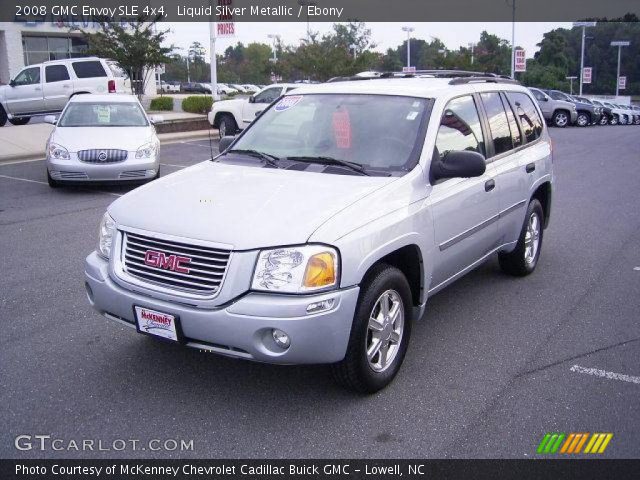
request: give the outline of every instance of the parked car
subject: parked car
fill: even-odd
[[[180,84],[172,82],[166,82],[162,81],[158,87],[162,92],[169,93],[176,93],[180,92]]]
[[[46,145],[46,163],[48,183],[52,188],[66,182],[138,182],[156,179],[160,176],[159,157],[160,146],[153,123],[163,121],[161,116],[148,117],[137,98],[132,95],[110,95],[80,95],[72,97],[58,118],[52,115],[46,116],[44,121],[55,125]]]
[[[52,61],[30,65],[22,69],[11,81],[8,85],[0,86],[0,126],[4,126],[7,120],[14,125],[24,125],[34,116],[61,112],[70,98],[78,94],[97,93],[131,93],[131,84],[125,72],[113,61],[95,57],[85,57]]]
[[[285,93],[300,86],[295,84],[275,84],[268,87],[248,98],[240,98],[215,102],[211,110],[208,115],[209,122],[214,128],[218,128],[220,139],[226,135],[232,135],[248,126],[266,107]]]
[[[123,196],[109,206],[100,225],[98,249],[85,259],[85,280],[90,304],[107,318],[162,340],[242,359],[281,364],[330,364],[337,381],[360,392],[375,392],[390,383],[399,370],[408,347],[413,323],[422,317],[429,297],[498,253],[500,266],[506,273],[522,277],[536,270],[551,209],[553,175],[551,142],[540,111],[529,91],[511,80],[487,77],[376,79],[301,86],[270,105],[238,138],[223,137],[219,156]]]
[[[589,99],[585,97],[573,95],[572,97],[576,103],[577,106],[583,104],[589,105],[594,108],[594,113],[590,120],[591,120],[591,125],[601,125],[601,120],[604,116],[604,112],[602,107],[596,104]]]
[[[229,84],[230,87],[236,90],[240,93],[248,93],[248,91],[244,86],[237,84]]]
[[[567,94],[558,90],[548,90],[540,89],[542,90],[555,100],[561,100],[571,102],[576,105],[577,113],[576,126],[585,127],[589,125],[596,124],[600,118],[600,114],[596,113],[594,105],[578,101],[574,98]]]
[[[610,125],[625,125],[627,121],[626,113],[619,105],[606,101],[608,102],[603,102],[605,106],[607,106],[611,111],[612,116],[609,122]]]
[[[246,85],[242,85],[245,89],[245,91],[252,94],[257,93],[262,89],[256,85],[248,84],[244,84]]]
[[[239,93],[239,91],[224,83],[218,83],[217,85],[219,94],[223,94],[227,95],[232,94]]]
[[[602,101],[595,99],[590,99],[593,104],[601,108],[602,114],[599,123],[601,125],[606,125],[611,122],[612,114],[612,109],[604,104]]]
[[[632,111],[633,110],[635,117],[635,125],[640,125],[640,106],[631,106]]]
[[[563,100],[555,100],[541,90],[536,88],[529,88],[536,99],[546,121],[550,124],[556,127],[563,128],[568,125],[572,125],[576,122],[578,114],[575,103]]]
[[[207,88],[204,84],[196,82],[186,82],[181,85],[181,91],[189,93],[211,93],[211,87]]]
[[[626,124],[628,125],[632,125],[636,124],[637,118],[637,114],[630,105],[619,105],[619,106],[623,111],[625,115],[626,119]]]

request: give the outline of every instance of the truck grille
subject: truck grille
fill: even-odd
[[[128,153],[126,150],[114,149],[91,149],[85,150],[78,151],[78,157],[80,161],[91,163],[115,163],[123,161],[127,159]]]
[[[203,295],[213,295],[219,291],[228,263],[231,251],[183,243],[136,234],[129,232],[123,232],[123,270],[134,277],[172,289],[191,292]],[[182,256],[181,264],[176,269],[176,260]]]

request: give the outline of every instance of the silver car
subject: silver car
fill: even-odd
[[[113,202],[102,219],[97,249],[86,258],[85,279],[89,302],[105,317],[154,338],[236,358],[281,364],[331,364],[336,380],[354,390],[373,393],[389,384],[400,368],[408,348],[413,324],[423,316],[428,298],[496,254],[503,271],[511,275],[525,276],[535,271],[551,209],[553,176],[551,143],[539,108],[529,91],[512,80],[466,73],[439,78],[437,71],[424,78],[369,79],[302,86],[265,108],[264,113],[237,137],[223,137],[219,156],[164,178]]]
[[[62,112],[59,118],[52,116],[45,117],[45,121],[55,125],[46,145],[46,165],[48,182],[51,187],[56,187],[65,182],[123,182],[153,180],[160,176],[159,157],[160,144],[152,123],[162,121],[162,117],[156,116],[148,117],[136,97],[131,95],[107,95],[80,95],[72,97]]]

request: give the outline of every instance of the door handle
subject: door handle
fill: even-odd
[[[488,192],[494,189],[495,187],[495,183],[494,179],[491,179],[486,181],[484,187],[486,192]]]
[[[526,165],[526,172],[529,173],[533,173],[531,172],[535,171],[535,163],[530,163]]]
[[[70,85],[63,85],[63,88],[67,89],[70,88]]]
[[[43,89],[40,87],[35,87],[34,91],[35,90],[36,91],[40,91]]]

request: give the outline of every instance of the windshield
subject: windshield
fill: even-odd
[[[416,165],[424,137],[423,126],[429,104],[429,99],[398,96],[353,94],[308,94],[286,96],[276,103],[258,119],[233,146],[233,150],[254,150],[284,159],[290,157],[309,159],[329,158],[353,163],[363,167],[391,172],[408,171]]]
[[[101,102],[76,102],[68,104],[57,125],[60,127],[143,127],[148,126],[147,119],[139,104],[135,102],[119,102],[115,103]]]

